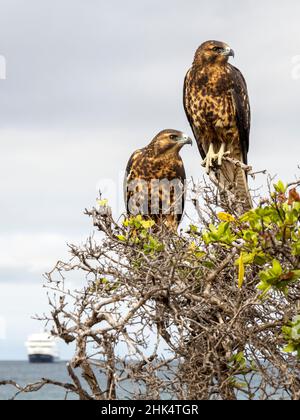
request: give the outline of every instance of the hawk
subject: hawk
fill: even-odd
[[[176,231],[183,215],[185,196],[185,186],[186,176],[183,162],[180,156],[180,152],[183,146],[187,144],[192,144],[192,140],[182,132],[174,130],[164,130],[155,137],[148,146],[142,149],[135,151],[131,157],[127,166],[124,186],[125,202],[128,215],[136,215],[140,214],[144,217],[155,221],[157,225],[165,225],[166,227]]]
[[[250,108],[246,82],[240,71],[228,62],[230,56],[234,57],[234,52],[227,44],[217,41],[207,41],[200,46],[196,52],[193,64],[186,76],[184,84],[184,106],[186,114],[197,142],[200,153],[204,160],[203,164],[206,168],[206,172],[215,171],[221,191],[231,190],[236,200],[241,203],[243,210],[246,211],[252,208],[252,200],[249,192],[246,173],[242,168],[223,158],[227,156],[246,165],[249,148],[250,116]]]

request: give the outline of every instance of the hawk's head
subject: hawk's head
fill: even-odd
[[[183,146],[187,144],[192,145],[192,141],[189,136],[181,132],[176,130],[169,129],[160,132],[152,141],[150,144],[155,151],[156,155],[162,155],[169,152],[179,153]]]
[[[217,41],[207,41],[200,46],[197,51],[195,57],[195,62],[203,63],[220,64],[225,64],[228,60],[230,56],[234,57],[234,52],[226,43]]]

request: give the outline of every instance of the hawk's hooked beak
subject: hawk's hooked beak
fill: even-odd
[[[179,139],[178,142],[179,144],[184,145],[188,144],[192,146],[193,144],[192,139],[187,135],[183,134]]]
[[[226,47],[224,50],[223,56],[224,55],[228,57],[230,57],[230,56],[234,58],[235,57],[235,53],[234,50],[229,47]]]
[[[233,49],[230,49],[229,56],[232,56],[234,58],[235,57],[235,53]]]

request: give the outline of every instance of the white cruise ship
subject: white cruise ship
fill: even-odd
[[[31,363],[51,363],[55,362],[59,360],[59,356],[57,344],[55,338],[51,336],[51,334],[47,332],[42,332],[44,333],[39,333],[30,335],[25,345],[27,349],[29,361]]]

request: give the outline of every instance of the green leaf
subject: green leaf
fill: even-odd
[[[144,246],[144,251],[148,253],[161,252],[164,250],[164,245],[158,241],[158,240],[151,236],[149,236],[148,241],[148,243],[145,243]]]
[[[123,222],[123,226],[125,227],[129,227],[130,225],[130,220],[129,219],[125,219]]]
[[[299,213],[300,211],[300,202],[294,202],[293,207],[294,210]]]
[[[247,388],[248,384],[246,382],[236,381],[234,383],[235,388],[242,390],[242,389]]]
[[[241,256],[239,258],[239,266],[238,283],[238,287],[241,289],[243,285],[244,281],[245,273],[245,268],[243,260],[243,256],[241,253]]]
[[[271,290],[272,286],[268,284],[265,282],[261,282],[257,287],[257,289],[262,291],[263,292],[260,297],[261,301],[262,300],[266,297],[270,290]]]
[[[300,270],[293,270],[292,272],[294,276],[293,275],[293,280],[298,280],[300,277]]]
[[[190,232],[193,233],[198,233],[198,227],[192,224],[190,226]]]
[[[281,181],[280,181],[276,184],[274,184],[275,191],[278,193],[285,194],[287,190],[287,185],[286,185]]]
[[[292,328],[287,326],[283,326],[285,327],[282,327],[282,331],[286,338],[290,338],[291,336],[291,334]]]
[[[292,344],[288,344],[285,348],[284,346],[283,352],[288,353],[292,353],[296,350],[294,345]]]
[[[202,264],[203,266],[209,269],[215,269],[215,266],[213,262],[209,261],[204,261]]]
[[[274,275],[279,277],[282,273],[282,268],[280,262],[277,260],[273,260],[273,271]]]
[[[206,255],[206,253],[202,251],[198,251],[200,252],[195,252],[195,254],[194,254],[197,259],[201,259],[205,257]]]
[[[139,223],[141,223],[141,225],[143,228],[148,230],[148,229],[152,228],[155,224],[156,223],[152,220],[143,220]]]

